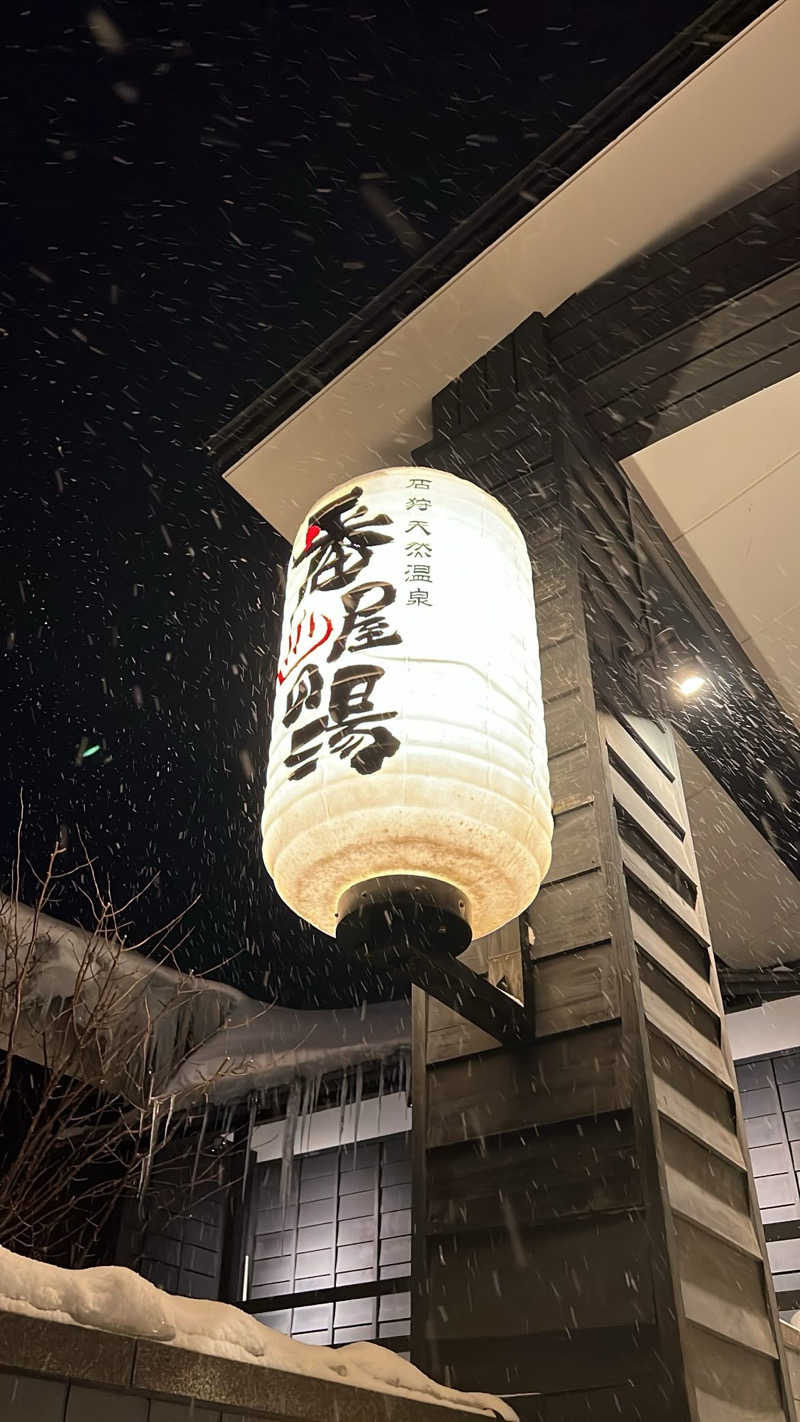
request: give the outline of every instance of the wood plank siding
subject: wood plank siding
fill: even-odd
[[[654,712],[636,671],[652,642],[651,609],[632,507],[612,447],[598,439],[589,402],[579,409],[552,358],[558,338],[565,361],[587,351],[580,328],[617,299],[631,301],[647,280],[679,283],[680,249],[621,287],[590,294],[552,332],[535,316],[505,342],[499,363],[455,383],[435,406],[436,439],[416,454],[417,462],[472,477],[507,504],[526,536],[533,568],[555,828],[551,869],[527,916],[475,950],[475,966],[487,972],[496,958],[522,982],[535,1013],[536,1043],[511,1051],[414,994],[414,1201],[412,1354],[419,1363],[455,1385],[509,1394],[525,1422],[550,1422],[579,1416],[733,1422],[795,1415],[744,1134],[688,818],[670,729]],[[716,241],[735,240],[729,223]]]
[[[565,303],[548,319],[551,350],[592,430],[618,459],[800,370],[800,181],[796,173],[656,252],[639,258]]]

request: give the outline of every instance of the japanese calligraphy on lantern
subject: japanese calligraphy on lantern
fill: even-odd
[[[284,649],[279,668],[275,714],[290,733],[283,760],[291,780],[301,780],[317,771],[321,756],[334,755],[347,762],[355,772],[365,775],[379,771],[386,757],[396,754],[400,743],[388,725],[398,714],[387,704],[381,685],[386,669],[370,657],[378,649],[398,646],[402,640],[390,618],[397,591],[392,581],[371,576],[369,568],[377,552],[393,545],[392,519],[387,513],[371,509],[360,486],[354,485],[312,512],[293,552],[287,584],[287,615],[284,628]]]
[[[473,932],[478,935],[504,923],[532,899],[549,853],[550,813],[530,561],[521,535],[508,511],[476,484],[424,467],[380,470],[337,487],[313,506],[298,530],[289,560],[262,828],[264,857],[281,895],[304,917],[332,934],[339,894],[351,885],[400,865],[402,872],[434,875],[465,889],[473,906]]]
[[[409,585],[407,606],[430,606],[430,591],[433,550],[430,513],[432,504],[429,492],[432,482],[430,478],[412,475],[406,480],[409,493],[405,507],[410,519],[405,529],[405,550],[407,561],[405,569],[405,581]]]

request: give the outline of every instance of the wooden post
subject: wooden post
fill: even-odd
[[[580,517],[566,472],[584,459],[561,428],[563,444],[552,443],[532,474],[506,458],[513,475],[501,489],[528,538],[534,573],[555,826],[553,862],[518,945],[515,928],[472,950],[494,975],[523,973],[535,1003],[537,1040],[532,1047],[504,1049],[414,990],[414,1239],[413,1356],[419,1365],[457,1387],[507,1394],[525,1421],[741,1422],[795,1417],[743,1132],[686,808],[670,728],[635,709],[611,711],[603,700],[604,669],[590,625],[598,605],[584,575]],[[435,466],[440,450],[417,456]],[[503,456],[492,456],[497,486]]]

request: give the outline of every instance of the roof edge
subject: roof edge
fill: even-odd
[[[218,474],[226,474],[239,459],[293,414],[517,222],[603,150],[615,138],[698,68],[698,46],[705,47],[704,63],[767,9],[761,0],[718,0],[494,194],[312,351],[228,421],[208,442]]]

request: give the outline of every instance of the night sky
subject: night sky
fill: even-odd
[[[540,152],[705,7],[690,0],[464,5],[436,1],[383,4],[120,3],[94,7],[43,0],[5,14],[6,49],[1,111],[6,174],[0,348],[4,361],[3,474],[0,500],[4,665],[1,858],[11,864],[21,789],[25,800],[26,893],[54,837],[69,845],[61,868],[79,859],[81,834],[119,904],[154,880],[128,916],[134,933],[148,932],[188,907],[181,962],[300,1007],[343,1000],[351,989],[334,970],[332,948],[278,903],[260,860],[260,817],[284,542],[216,475],[204,447],[208,437]],[[52,912],[87,922],[86,902],[68,880]],[[387,223],[379,210],[394,203],[406,221]]]

